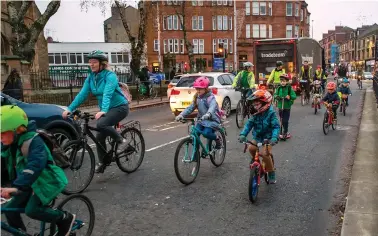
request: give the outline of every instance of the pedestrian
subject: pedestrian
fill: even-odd
[[[146,96],[149,97],[150,95],[150,83],[149,79],[150,79],[148,67],[147,69],[147,66],[144,67],[140,70],[139,75],[140,82],[141,82],[145,85],[146,89]]]
[[[11,73],[10,74],[6,80],[2,92],[18,100],[23,101],[24,99],[23,94],[23,90],[22,81],[17,69],[12,69]]]

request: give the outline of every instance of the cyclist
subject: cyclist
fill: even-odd
[[[340,103],[340,98],[336,91],[336,85],[334,82],[330,82],[327,84],[327,88],[328,92],[323,98],[321,103],[326,102],[332,105],[332,109],[334,114],[334,120],[337,120],[337,110]]]
[[[341,80],[348,77],[349,74],[347,65],[344,60],[345,59],[341,59],[340,62],[340,63],[336,69],[335,70],[335,78],[337,78]],[[338,80],[337,81],[337,85],[339,85],[339,82],[342,82]]]
[[[12,187],[8,188],[1,188],[1,197],[8,199],[11,198],[11,194],[18,192],[6,205],[7,208],[25,208],[25,214],[31,218],[40,221],[57,224],[59,230],[58,235],[69,235],[73,224],[75,220],[75,215],[48,207],[49,203],[60,194],[68,182],[63,170],[54,164],[53,158],[48,148],[41,137],[35,136],[36,126],[34,121],[28,122],[28,118],[25,112],[17,106],[11,105],[1,106],[1,143],[7,146],[2,148],[1,156],[6,159],[7,167],[10,179],[13,181]],[[6,212],[5,215],[10,226],[26,232],[26,228],[19,213],[15,212]],[[29,139],[33,139],[30,144],[27,159],[22,153],[22,144]]]
[[[281,83],[279,87],[278,86],[275,92],[274,97],[277,102],[277,106],[279,109],[279,115],[282,122],[283,132],[283,134],[280,134],[280,139],[286,139],[291,137],[291,135],[288,131],[288,127],[290,116],[291,107],[294,102],[295,98],[296,100],[296,95],[291,86],[289,83],[289,76],[286,74],[282,74],[280,77]]]
[[[244,69],[237,74],[233,81],[232,87],[238,89],[243,89],[245,97],[247,97],[251,95],[253,91],[256,86],[255,81],[255,77],[253,71],[253,67],[254,65],[250,62],[245,62],[243,65]]]
[[[285,69],[283,67],[283,62],[281,61],[277,61],[276,64],[276,68],[271,71],[269,78],[267,82],[267,86],[268,85],[273,82],[273,84],[279,86],[280,82],[280,76],[283,74],[285,74]]]
[[[204,76],[197,78],[193,84],[193,86],[196,90],[196,93],[190,106],[188,107],[176,117],[176,121],[180,121],[190,114],[196,109],[198,109],[198,116],[201,120],[197,123],[196,127],[204,137],[210,140],[215,140],[216,144],[215,149],[221,149],[221,144],[220,139],[216,136],[215,132],[215,128],[219,127],[221,121],[219,116],[217,114],[219,108],[215,97],[209,88],[210,82],[208,78]]]
[[[272,96],[269,91],[263,90],[257,90],[250,96],[247,98],[252,102],[255,112],[245,125],[239,137],[239,142],[246,142],[248,133],[252,132],[252,142],[254,145],[249,145],[249,151],[253,158],[255,156],[257,149],[257,143],[262,143],[265,139],[269,139],[271,144],[275,145],[278,141],[280,129],[280,125],[274,109],[271,105],[272,100]],[[263,153],[263,160],[271,182],[276,184],[275,170],[271,159],[268,153]]]
[[[349,80],[346,78],[344,78],[341,85],[338,88],[338,92],[340,92],[342,96],[346,96],[345,100],[346,102],[346,106],[349,106],[348,99],[348,95],[351,95],[352,93],[349,86]]]
[[[316,70],[315,71],[314,77],[314,81],[319,80],[321,82],[321,86],[324,92],[325,89],[325,85],[327,80],[327,78],[322,68],[321,69],[321,65],[318,65]]]
[[[88,55],[89,63],[92,72],[89,75],[85,81],[82,89],[68,108],[68,110],[64,111],[62,115],[65,118],[85,101],[91,92],[97,98],[100,110],[95,116],[97,123],[97,129],[101,130],[97,134],[97,139],[102,146],[106,149],[106,145],[105,141],[107,136],[110,136],[111,138],[119,143],[120,150],[124,149],[121,144],[126,143],[126,140],[112,127],[122,120],[128,115],[129,109],[128,102],[124,96],[118,84],[118,80],[116,74],[108,69],[108,58],[106,54],[99,50],[95,50]],[[98,157],[100,162],[97,165],[95,169],[96,173],[103,173],[107,165],[112,161],[108,158],[104,158],[106,155],[99,146],[97,147]],[[128,144],[125,150],[127,152],[135,151],[133,147]]]
[[[310,98],[310,88],[312,81],[312,77],[311,79],[312,73],[312,68],[308,63],[308,61],[304,61],[304,63],[302,67],[301,66],[300,77],[300,84],[302,92],[304,91],[306,95],[307,98]]]
[[[318,96],[318,98],[320,98],[322,93],[323,93],[323,90],[321,86],[322,85],[320,80],[316,80],[314,81],[314,85],[313,92],[314,96]],[[312,102],[312,108],[314,108],[315,107],[314,100]],[[321,107],[322,106],[318,105],[318,108],[321,109]]]

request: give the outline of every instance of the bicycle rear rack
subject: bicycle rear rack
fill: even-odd
[[[140,132],[141,130],[141,126],[140,122],[135,120],[130,120],[132,121],[129,121],[120,125],[120,128],[123,130],[127,128],[132,128],[130,127],[137,128]]]

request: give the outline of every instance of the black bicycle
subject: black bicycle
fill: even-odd
[[[141,127],[139,121],[130,121],[124,124],[117,124],[115,128],[119,129],[121,136],[128,142],[120,144],[108,137],[107,140],[110,145],[110,149],[109,151],[99,143],[92,131],[100,132],[98,129],[90,126],[88,121],[94,119],[94,115],[84,112],[76,111],[70,115],[78,126],[80,124],[80,138],[69,142],[63,146],[63,149],[69,158],[71,164],[70,168],[65,169],[66,176],[72,173],[74,176],[68,179],[73,180],[69,183],[64,191],[65,194],[79,193],[85,190],[91,182],[93,178],[95,170],[95,156],[91,146],[97,145],[105,154],[104,159],[112,160],[108,165],[112,162],[116,162],[117,166],[124,172],[131,173],[137,170],[141,164],[143,160],[145,152],[145,142],[141,131]],[[89,167],[89,173],[85,175],[81,175],[81,171],[84,171],[85,167]],[[89,146],[88,141],[89,141],[88,137],[95,143]],[[77,180],[79,185],[75,185]],[[125,160],[125,166],[122,161]],[[77,186],[76,189],[72,187]]]
[[[244,127],[244,121],[247,116],[248,120],[250,116],[248,107],[247,98],[246,96],[248,92],[251,89],[236,89],[236,91],[240,91],[241,93],[241,98],[238,103],[236,109],[236,124],[239,129],[243,127]]]
[[[307,89],[310,90],[310,85],[306,83],[309,83],[309,81],[305,80],[300,80],[301,94],[301,105],[303,106],[309,104],[310,98],[310,91],[307,91]]]

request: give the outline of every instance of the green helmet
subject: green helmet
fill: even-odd
[[[88,54],[87,58],[90,59],[97,59],[101,62],[102,61],[108,61],[108,57],[107,54],[99,50],[96,50],[92,51],[92,52]]]
[[[0,128],[1,132],[14,131],[23,124],[26,128],[28,124],[28,118],[26,114],[20,107],[13,105],[4,105],[6,106],[1,106],[0,113],[1,122],[1,126]]]

